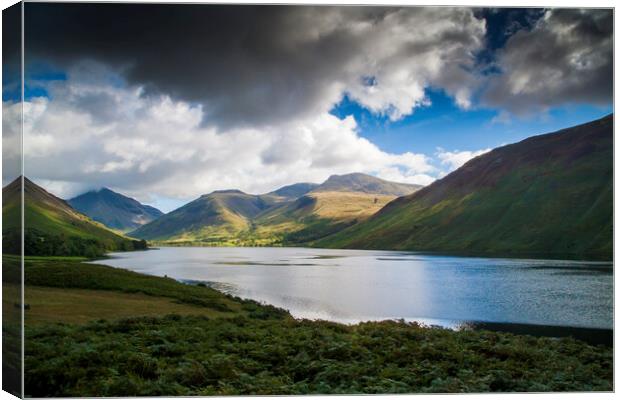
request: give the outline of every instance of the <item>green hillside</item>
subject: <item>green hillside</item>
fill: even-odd
[[[99,256],[107,251],[122,250],[131,250],[147,247],[144,242],[133,240],[119,235],[75,210],[66,202],[49,193],[24,177],[24,250],[26,255],[50,255],[63,256],[68,255]],[[21,221],[21,192],[20,177],[3,189],[3,230],[5,253],[19,253],[19,248]]]
[[[394,200],[367,221],[351,227],[314,244],[320,247],[395,249],[514,256],[564,257],[608,260],[612,258],[613,214],[613,115],[599,120],[553,133],[529,138],[518,143],[501,147],[475,158],[444,178],[411,195]]]
[[[270,209],[258,216],[254,224],[253,237],[260,242],[274,242],[280,244],[301,244],[330,235],[367,218],[378,211],[396,196],[391,195],[373,194],[357,192],[344,192],[312,191],[292,202],[285,203]]]
[[[304,183],[293,184],[263,195],[250,195],[237,190],[218,191],[205,195],[170,213],[130,233],[133,237],[172,244],[211,245],[237,245],[241,246],[295,244],[300,244],[326,236],[367,218],[396,197],[396,193],[411,193],[421,187],[417,185],[400,184],[361,174],[333,175],[321,185]]]
[[[115,192],[107,188],[103,188],[99,190],[88,192],[73,198],[67,201],[73,208],[110,228],[125,232],[131,231],[163,215],[161,211],[153,207],[146,205],[140,203],[136,200]]]
[[[247,194],[237,190],[229,190],[227,191],[217,191],[199,198],[130,233],[133,237],[150,240],[164,240],[180,242],[195,241],[210,243],[225,241],[251,228],[251,219],[274,204],[275,200],[268,196],[264,197]]]

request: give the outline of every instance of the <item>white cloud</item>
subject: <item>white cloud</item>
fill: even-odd
[[[239,128],[219,129],[202,126],[203,113],[202,106],[174,100],[167,96],[143,96],[141,90],[129,87],[98,86],[70,80],[62,84],[50,86],[51,99],[37,98],[24,103],[27,116],[25,128],[26,174],[49,187],[51,191],[62,197],[72,196],[84,190],[107,186],[143,201],[160,197],[188,200],[217,189],[237,188],[250,193],[262,193],[290,183],[306,181],[321,182],[332,174],[363,172],[396,181],[428,184],[438,172],[426,155],[409,152],[398,154],[386,152],[358,134],[356,121],[351,116],[341,120],[326,111],[315,116],[295,119],[260,129]],[[102,115],[113,115],[117,118],[101,118]]]
[[[475,65],[475,53],[482,48],[486,28],[484,20],[475,18],[471,10],[460,8],[417,8],[397,10],[372,24],[360,24],[355,31],[360,51],[349,63],[350,75],[344,83],[345,91],[355,100],[373,112],[386,115],[394,121],[413,112],[415,108],[431,105],[424,91],[429,85],[444,88],[461,108],[470,108],[471,88],[476,87],[476,78],[470,71]]]
[[[21,103],[10,103],[4,102],[2,109],[2,170],[3,186],[8,184],[21,175],[21,132],[22,108]]]
[[[463,165],[468,161],[478,156],[486,153],[492,150],[489,148],[476,151],[447,151],[439,147],[436,155],[442,165],[448,166],[448,171],[443,172],[450,172],[457,169]]]

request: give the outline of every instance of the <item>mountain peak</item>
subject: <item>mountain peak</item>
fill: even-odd
[[[134,199],[114,191],[106,187],[95,190],[92,190],[67,201],[72,207],[109,227],[123,231],[130,231],[149,222],[164,214],[159,210],[150,206],[142,204]]]
[[[238,189],[224,189],[222,190],[215,190],[210,193],[207,195],[206,196],[213,194],[246,194],[246,193]]]
[[[357,192],[401,196],[410,194],[421,188],[421,185],[392,182],[363,173],[356,172],[342,175],[331,175],[325,182],[313,190],[316,191],[340,191]]]
[[[327,180],[333,179],[348,178],[357,178],[357,179],[369,177],[372,178],[376,178],[371,175],[359,172],[351,172],[353,173],[341,174],[333,174],[329,176]],[[377,178],[375,179],[379,179],[381,178]]]

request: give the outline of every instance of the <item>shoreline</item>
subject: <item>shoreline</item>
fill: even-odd
[[[362,394],[485,392],[612,391],[613,349],[603,345],[595,346],[574,338],[555,339],[485,330],[452,330],[401,321],[366,322],[354,325],[297,319],[281,308],[227,294],[198,283],[194,284],[78,260],[26,259],[26,298],[34,303],[28,312],[50,317],[43,320],[26,319],[25,336],[28,344],[25,365],[27,371],[26,394],[33,397],[93,397],[108,396],[264,394]],[[134,306],[136,300],[152,305],[139,314]],[[3,265],[4,273],[20,266],[9,259]],[[523,375],[525,366],[531,373]],[[174,311],[184,307],[182,314]]]
[[[531,336],[536,337],[559,338],[570,337],[594,345],[601,345],[612,347],[614,342],[614,328],[581,327],[577,326],[538,324],[514,322],[449,320],[445,319],[425,318],[395,318],[373,319],[357,319],[347,322],[343,320],[333,319],[296,317],[291,311],[272,304],[228,293],[217,287],[222,283],[210,281],[174,279],[181,283],[191,285],[204,285],[228,297],[235,297],[284,310],[294,319],[298,321],[329,322],[349,326],[354,326],[366,323],[397,322],[414,323],[423,328],[432,329],[442,329],[456,332],[463,331],[487,331]]]
[[[259,245],[254,246],[232,245],[226,245],[218,244],[212,245],[200,242],[175,243],[165,242],[155,242],[152,246],[143,250],[154,250],[162,248],[269,248],[308,249],[338,251],[338,250],[351,251],[373,251],[396,252],[404,254],[438,257],[474,258],[508,260],[533,261],[577,262],[581,263],[610,265],[613,269],[614,263],[614,259],[590,258],[580,258],[577,254],[572,258],[570,253],[560,253],[556,255],[551,255],[548,253],[517,253],[513,254],[446,251],[416,250],[376,248],[355,248],[325,247],[305,246],[302,244],[293,244],[289,245],[281,244]],[[143,251],[141,250],[131,250],[134,251]]]
[[[194,279],[180,279],[172,278],[178,282],[191,285],[203,284],[225,296],[247,300],[271,307],[282,309],[296,320],[321,321],[351,326],[367,322],[402,321],[409,323],[416,323],[424,327],[431,328],[446,329],[456,332],[465,330],[498,332],[537,337],[557,338],[570,337],[594,345],[614,346],[613,328],[545,324],[521,322],[493,321],[483,320],[463,320],[422,317],[408,318],[404,317],[370,318],[355,318],[350,320],[318,316],[307,317],[296,315],[288,309],[266,302],[230,293],[221,287],[222,282]],[[602,268],[613,271],[613,263],[597,261],[553,260],[559,262],[589,264],[582,267],[574,267],[574,269]],[[423,253],[388,250],[387,251],[422,256],[442,257],[440,255]],[[162,248],[188,247],[200,248],[217,246],[159,246],[150,248],[147,250],[158,250]],[[543,262],[552,260],[528,259],[513,259],[519,261],[538,261]],[[331,251],[360,251],[353,249],[323,249]],[[224,248],[251,248],[247,246],[218,246]],[[305,250],[317,248],[298,247],[287,247],[292,250],[296,248]],[[113,257],[108,254],[102,261]],[[98,260],[89,260],[88,263],[96,263]],[[371,252],[384,250],[361,250]],[[266,249],[270,246],[257,246]],[[556,268],[573,268],[569,266]]]

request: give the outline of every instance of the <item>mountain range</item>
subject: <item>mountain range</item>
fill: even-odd
[[[390,182],[364,174],[333,175],[321,184],[298,183],[261,195],[254,195],[235,190],[220,190],[205,195],[167,214],[107,189],[88,193],[65,202],[24,177],[26,254],[47,255],[99,255],[107,251],[146,248],[144,240],[175,245],[297,245],[338,248],[402,250],[477,255],[552,258],[613,259],[613,114],[601,119],[556,132],[528,138],[518,143],[502,146],[469,161],[455,171],[425,187]],[[19,179],[3,188],[3,242],[5,251],[18,252],[21,238],[21,185]],[[109,228],[129,230],[134,226],[138,228],[124,235]]]
[[[590,259],[612,259],[613,245],[613,114],[602,119],[549,134],[531,137],[520,142],[497,148],[473,159],[449,175],[410,195],[401,197],[391,202],[370,218],[313,244],[320,247],[411,250],[510,256],[532,256],[550,258],[564,257]]]
[[[263,195],[254,195],[235,190],[216,191],[201,197],[131,232],[131,236],[147,240],[180,244],[224,245],[264,245],[301,243],[320,238],[366,218],[399,195],[409,194],[421,188],[421,186],[386,181],[369,175],[355,173],[344,175],[333,175],[321,184],[301,183],[287,186]]]
[[[153,207],[142,204],[136,200],[115,192],[107,188],[103,188],[95,191],[90,191],[68,200],[67,201],[73,208],[88,216],[94,220],[100,222],[110,228],[125,232],[131,231],[160,217],[163,213],[159,210]]]

